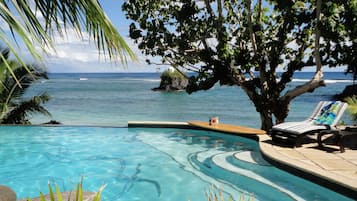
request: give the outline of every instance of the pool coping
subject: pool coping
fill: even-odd
[[[357,198],[357,181],[347,177],[343,177],[333,172],[307,163],[302,160],[295,158],[293,158],[283,154],[283,149],[291,151],[295,151],[301,148],[281,148],[277,146],[272,143],[270,138],[267,134],[266,136],[259,136],[259,144],[261,152],[264,158],[269,162],[275,166],[288,172],[325,187],[356,200]],[[314,162],[313,160],[308,162]]]
[[[279,152],[279,147],[273,144],[270,139],[269,135],[257,135],[254,140],[258,141],[261,152],[264,158],[272,164],[277,167],[295,175],[330,189],[353,199],[357,199],[357,188],[356,181],[347,179],[340,176],[330,171],[319,168],[315,168],[306,163],[304,163],[296,159],[287,156]],[[177,122],[155,121],[128,121],[128,127],[135,127],[158,128],[178,128],[189,129],[208,130],[189,125],[187,122]],[[242,135],[243,138],[247,136]],[[293,150],[295,148],[289,148]]]
[[[183,122],[165,121],[128,121],[128,125],[129,129],[131,127],[157,128],[178,128],[189,129],[194,127],[190,126],[187,122]]]

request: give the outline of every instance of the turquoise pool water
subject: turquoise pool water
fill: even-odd
[[[9,186],[17,193],[18,198],[37,197],[40,192],[48,193],[47,182],[57,183],[62,191],[70,191],[83,175],[84,181],[84,190],[89,191],[97,191],[101,185],[106,184],[103,194],[103,201],[130,201],[134,200],[157,201],[188,201],[206,201],[205,193],[213,183],[224,191],[226,195],[231,194],[238,200],[241,195],[254,194],[254,199],[263,201],[272,200],[309,200],[340,201],[349,199],[341,195],[302,179],[291,175],[272,166],[262,159],[257,143],[253,140],[213,132],[177,129],[150,129],[86,127],[41,127],[1,126],[0,131],[0,184]]]

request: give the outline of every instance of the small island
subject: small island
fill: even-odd
[[[170,68],[166,70],[160,75],[161,81],[159,87],[154,88],[151,90],[155,91],[174,92],[180,91],[184,91],[186,88],[188,84],[188,80],[185,75],[178,71],[173,68]]]

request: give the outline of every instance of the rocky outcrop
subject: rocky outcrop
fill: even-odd
[[[165,71],[161,76],[161,81],[159,87],[154,88],[151,90],[156,91],[161,91],[170,92],[177,91],[181,91],[185,90],[189,82],[188,79],[183,76],[183,75],[176,71]]]
[[[16,193],[11,189],[5,186],[0,186],[0,201],[16,201]]]
[[[161,81],[160,86],[156,88],[154,88],[151,90],[158,91],[164,91],[168,92],[175,91],[180,91],[185,90],[188,84],[188,80],[186,79],[180,80],[182,79],[177,78],[173,78],[170,83],[164,82]]]
[[[43,123],[43,125],[59,125],[62,123],[60,122],[55,120],[51,120],[48,122]]]

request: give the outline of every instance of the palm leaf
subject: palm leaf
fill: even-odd
[[[35,96],[28,100],[20,102],[3,117],[2,122],[4,124],[29,124],[30,122],[28,119],[29,116],[36,113],[36,114],[39,113],[47,116],[51,116],[51,114],[41,105],[43,104],[50,100],[50,96],[48,94],[44,93],[38,96]]]
[[[46,201],[44,194],[40,192],[40,201]]]
[[[90,36],[90,40],[96,41],[96,45],[101,53],[108,53],[111,60],[126,63],[128,58],[135,60],[136,57],[124,40],[120,35],[104,12],[97,0],[34,0],[33,8],[30,7],[27,0],[10,0],[0,2],[0,16],[9,26],[15,39],[15,33],[22,40],[33,57],[36,59],[41,59],[39,52],[35,47],[38,46],[44,51],[53,49],[52,39],[54,32],[63,33],[68,28],[74,28],[80,37],[83,31],[87,31]],[[17,59],[23,63],[20,57],[15,53],[15,49],[9,41],[8,37],[4,29],[0,27],[0,38],[12,51]],[[35,12],[42,15],[45,21],[42,24],[37,17]]]
[[[49,194],[46,196],[45,197],[41,191],[40,193],[40,197],[39,197],[41,201],[46,201],[46,197],[50,197],[50,201],[63,201],[62,193],[61,192],[57,184],[55,184],[55,194],[53,191],[51,185],[49,181],[48,186],[49,190]],[[70,193],[68,197],[68,201],[72,200],[75,201],[84,201],[83,196],[83,191],[82,187],[83,181],[83,177],[80,182],[77,185],[76,190],[75,199],[71,199],[71,195]],[[104,185],[99,188],[99,189],[95,194],[95,195],[92,201],[100,201],[101,199],[101,194],[104,189],[106,185]],[[31,201],[31,199],[27,199],[27,201]],[[71,193],[73,191],[69,192]]]
[[[59,185],[55,185],[56,191],[57,201],[63,201],[62,193],[61,192],[58,186]]]
[[[16,12],[16,10],[19,11],[16,0],[12,0],[10,1],[2,1],[0,4],[0,16],[4,21],[4,22],[8,24],[12,34],[12,37],[15,39],[19,36],[27,48],[27,49],[35,60],[40,60],[41,58],[40,54],[36,47],[40,47],[43,50],[45,50],[45,46],[49,46],[49,43],[40,39],[39,36],[34,33],[33,30],[29,29],[28,23],[27,23],[29,16],[20,12]],[[0,38],[14,54],[19,63],[21,63],[27,68],[25,64],[18,54],[16,53],[15,48],[9,40],[8,38],[8,34],[1,28]],[[7,61],[3,58],[0,58],[6,65]],[[37,27],[39,31],[42,27]],[[19,14],[20,18],[16,15],[14,14]],[[8,68],[11,73],[11,68]],[[14,7],[16,9],[10,9]],[[35,20],[38,21],[38,19]],[[9,65],[6,66],[9,67]],[[21,0],[24,1],[26,0]],[[15,79],[16,81],[16,76]]]
[[[50,199],[51,201],[55,201],[54,195],[51,184],[50,183],[49,181],[48,183],[49,193]]]
[[[28,69],[23,66],[16,67],[17,63],[15,62],[9,62],[12,66],[16,66],[15,67],[11,67],[12,69],[12,74],[14,75],[8,75],[4,81],[2,83],[4,89],[0,92],[2,97],[7,99],[2,103],[6,105],[11,105],[11,101],[13,101],[20,98],[26,91],[31,84],[36,81],[43,78],[47,80],[47,75],[45,72],[37,70],[35,67],[31,66],[30,65]],[[14,80],[16,76],[17,80]]]
[[[347,110],[351,115],[353,119],[353,120],[357,121],[357,96],[353,96],[351,97],[346,97],[344,100],[348,103],[348,107]]]
[[[103,187],[102,185],[97,193],[96,193],[94,198],[93,201],[100,201],[101,199],[101,195],[103,191],[106,186],[107,185],[103,185]]]

